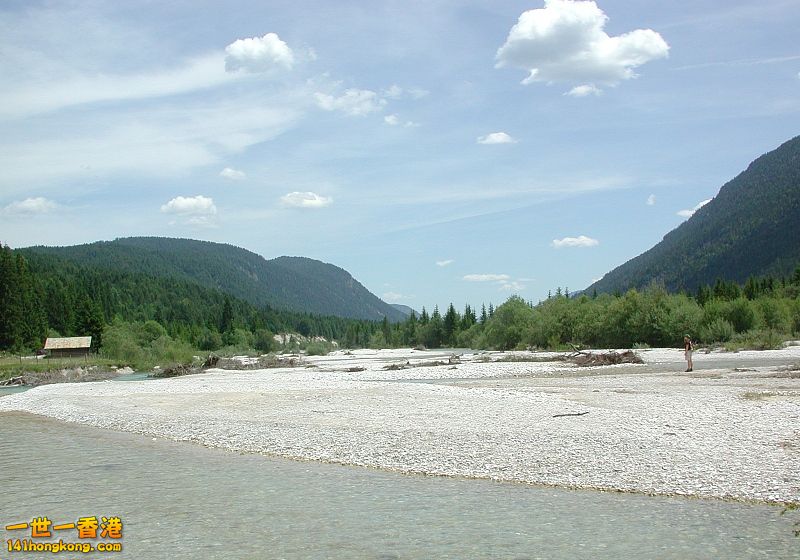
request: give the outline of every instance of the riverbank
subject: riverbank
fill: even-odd
[[[685,373],[682,351],[666,349],[640,351],[645,364],[579,368],[563,362],[496,361],[509,356],[498,353],[465,353],[457,360],[449,360],[449,353],[402,350],[341,352],[306,359],[311,367],[244,371],[211,370],[201,375],[138,382],[51,385],[0,398],[0,411],[23,411],[68,421],[239,451],[424,474],[471,477],[575,488],[593,488],[650,494],[681,495],[767,502],[800,502],[800,379],[784,368],[800,361],[800,347],[785,350],[695,355],[695,372]]]

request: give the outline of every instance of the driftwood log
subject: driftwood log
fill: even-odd
[[[574,363],[579,366],[594,366],[615,365],[628,363],[633,364],[640,364],[644,363],[642,359],[636,353],[631,350],[626,350],[621,352],[611,351],[600,353],[594,353],[581,350],[574,346],[574,352],[568,355],[566,359]]]

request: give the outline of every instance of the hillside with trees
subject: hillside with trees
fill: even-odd
[[[29,247],[18,251],[34,266],[50,258],[71,263],[83,269],[111,274],[120,273],[136,274],[145,271],[151,276],[193,283],[219,291],[257,306],[320,315],[327,315],[366,320],[380,320],[385,316],[391,321],[401,320],[405,316],[370,292],[347,272],[338,267],[307,258],[285,257],[269,260],[249,251],[231,245],[184,239],[139,237],[67,247]]]
[[[747,169],[720,189],[718,195],[651,249],[618,267],[587,288],[586,292],[623,293],[631,288],[641,289],[654,281],[662,284],[670,291],[686,290],[694,293],[700,286],[713,283],[719,278],[743,284],[751,276],[786,276],[791,274],[800,258],[800,149],[800,135],[752,162]]]
[[[119,346],[134,345],[130,337],[120,337],[122,333],[144,336],[150,344],[159,340],[162,346],[179,346],[189,355],[196,350],[212,351],[225,347],[266,351],[274,349],[273,333],[289,332],[308,337],[323,337],[328,340],[344,340],[350,332],[352,345],[366,345],[379,324],[375,322],[276,309],[268,306],[259,306],[198,283],[167,276],[152,275],[145,265],[135,272],[80,265],[58,256],[37,252],[26,257],[23,252],[0,246],[0,350],[29,351],[41,349],[46,336],[93,336],[93,350],[116,345],[114,355],[120,355]]]

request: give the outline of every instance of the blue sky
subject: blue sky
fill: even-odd
[[[579,289],[652,246],[755,158],[800,133],[800,4],[799,0],[725,1],[601,0],[597,2],[545,1],[275,1],[253,2],[153,1],[5,2],[0,8],[0,241],[11,246],[66,245],[140,235],[196,238],[235,244],[265,256],[304,255],[341,266],[383,299],[415,307],[499,303],[515,293],[535,302],[557,286]]]

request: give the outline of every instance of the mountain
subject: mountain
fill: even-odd
[[[739,175],[721,187],[718,195],[677,228],[667,234],[662,241],[644,253],[616,268],[587,288],[586,292],[623,292],[630,288],[640,288],[654,281],[661,282],[670,290],[695,290],[702,285],[712,285],[718,278],[743,283],[751,276],[788,276],[800,262],[800,156],[800,135],[756,159]]]
[[[359,319],[380,320],[385,316],[394,321],[405,319],[403,314],[371,293],[345,270],[329,264],[307,258],[285,257],[269,260],[249,251],[232,245],[184,239],[139,237],[67,247],[29,247],[19,251],[32,263],[43,257],[60,259],[88,269],[148,274],[153,276],[195,283],[208,288],[216,289],[257,306],[268,306],[279,309]]]
[[[394,308],[402,313],[405,317],[409,317],[413,313],[418,316],[420,316],[418,312],[409,306],[401,304],[389,304]]]

